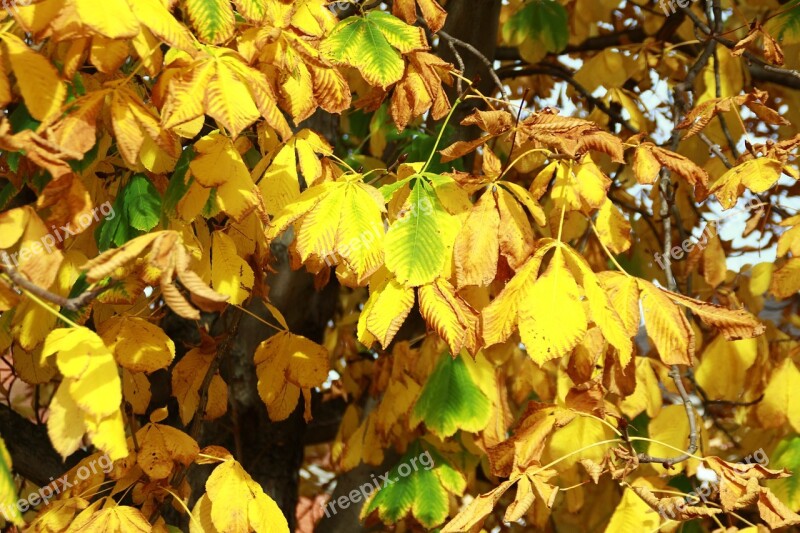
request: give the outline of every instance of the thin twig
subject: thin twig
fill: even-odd
[[[679,455],[670,458],[654,457],[644,453],[638,454],[638,459],[640,463],[660,463],[667,469],[671,468],[674,464],[687,460],[693,456],[698,447],[698,435],[696,418],[694,414],[693,406],[688,394],[682,381],[680,369],[678,365],[672,365],[669,375],[673,380],[681,398],[688,417],[690,429],[689,436],[689,446],[685,452]]]
[[[504,67],[498,70],[498,75],[502,77],[516,77],[540,74],[547,75],[559,78],[571,85],[588,101],[597,108],[616,122],[620,124],[634,134],[639,133],[639,130],[618,113],[614,111],[600,99],[593,96],[588,90],[575,80],[572,73],[568,70],[554,64],[540,65],[534,66],[524,66],[520,69],[518,65],[513,65],[509,67]]]
[[[6,251],[0,252],[3,262],[0,267],[14,284],[44,300],[51,302],[68,311],[77,312],[110,288],[110,285],[94,288],[84,292],[76,297],[70,298],[63,297],[37,285],[27,279],[11,265],[11,261]]]
[[[454,37],[442,30],[439,30],[438,35],[453,44],[463,47],[477,57],[486,67],[490,75],[497,86],[504,101],[508,102],[509,98],[501,81],[494,69],[492,62],[479,50],[471,44]]]

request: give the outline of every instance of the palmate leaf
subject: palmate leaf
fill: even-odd
[[[192,24],[201,40],[213,44],[219,44],[228,40],[233,34],[235,23],[235,16],[229,0],[186,0],[185,5],[187,12]]]
[[[442,272],[449,257],[448,251],[452,249],[458,228],[457,220],[444,209],[433,188],[426,180],[420,177],[411,179],[409,183],[412,188],[402,215],[392,225],[386,235],[385,245],[386,253],[386,266],[397,278],[400,282],[408,286],[420,286],[431,282]]]
[[[780,441],[775,449],[771,454],[771,459],[769,463],[772,469],[776,469],[784,468],[794,473],[800,472],[800,436],[795,435],[787,437]],[[794,475],[791,477],[766,481],[766,486],[770,489],[784,502],[792,509],[797,509],[800,505],[800,477]],[[753,458],[758,460],[757,456]]]
[[[463,357],[459,356],[454,359],[448,354],[444,353],[426,383],[410,417],[410,423],[413,428],[423,420],[430,431],[442,438],[450,437],[460,429],[476,433],[486,427],[490,417],[490,402],[475,382]]]
[[[97,231],[96,236],[99,251],[104,251],[114,246],[121,246],[126,242],[154,228],[159,223],[161,210],[161,198],[158,192],[149,180],[141,174],[133,175],[132,179],[119,194],[113,205],[115,217],[104,219]]]
[[[344,264],[356,277],[356,282],[361,283],[381,266],[383,261],[382,243],[384,236],[382,213],[385,209],[379,190],[363,182],[363,176],[356,174],[347,176],[340,181],[318,184],[307,189],[293,202],[287,205],[273,220],[266,234],[269,240],[274,239],[294,222],[297,236],[297,251],[302,262],[325,263],[329,266]]]
[[[356,67],[368,82],[385,88],[401,79],[406,65],[401,54],[428,48],[422,28],[410,26],[388,13],[380,11],[371,11],[363,17],[350,17],[339,23],[322,43],[320,49],[323,56],[336,63]]]
[[[383,486],[362,509],[362,519],[377,511],[378,516],[386,523],[396,523],[410,512],[425,527],[432,528],[444,522],[449,512],[449,493],[461,494],[466,486],[466,481],[462,473],[451,466],[443,456],[430,446],[416,442],[409,447],[407,452],[388,474],[389,483]],[[425,463],[421,460],[427,455]]]

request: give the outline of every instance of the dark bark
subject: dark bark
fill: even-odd
[[[0,433],[11,456],[14,471],[23,477],[41,486],[62,475],[88,454],[79,451],[70,457],[65,463],[51,445],[45,425],[36,425],[20,415],[7,406],[0,404]]]
[[[449,0],[446,6],[448,14],[443,30],[452,37],[472,45],[487,59],[493,60],[496,54],[500,12],[503,0]],[[469,50],[456,46],[456,50],[463,62],[464,68],[463,76],[472,80],[479,78],[476,88],[486,95],[492,95],[497,89],[488,69],[482,60]],[[474,126],[467,127],[459,126],[460,122],[476,108],[485,108],[485,102],[475,99],[463,103],[454,112],[449,126],[457,128],[443,148],[454,141],[477,139],[482,133],[480,129]],[[444,39],[440,38],[437,53],[444,59],[459,68],[459,63]],[[447,90],[449,101],[454,102],[457,96],[457,83]],[[469,170],[475,155],[471,154],[464,158],[465,167]]]

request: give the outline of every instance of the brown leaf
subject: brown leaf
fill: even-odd
[[[759,493],[757,504],[760,516],[768,525],[771,529],[776,529],[800,524],[800,516],[789,508],[782,502],[768,489],[762,487]]]
[[[661,514],[665,514],[670,520],[685,521],[703,517],[711,516],[721,513],[720,509],[698,506],[694,506],[683,497],[658,498],[649,488],[638,486],[629,487],[650,506],[654,510]]]
[[[743,309],[728,309],[717,305],[704,302],[662,289],[673,301],[690,309],[703,323],[720,331],[727,340],[736,340],[756,337],[764,333],[766,327],[758,318]]]

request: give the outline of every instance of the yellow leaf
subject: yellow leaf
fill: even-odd
[[[56,278],[59,267],[64,257],[62,251],[53,244],[46,246],[50,240],[55,241],[55,237],[49,233],[44,223],[32,206],[24,206],[0,214],[0,243],[0,247],[3,251],[0,255],[0,259],[5,263],[11,264],[21,273],[36,285],[45,288],[50,288]],[[18,251],[11,253],[6,252],[17,243],[19,243]]]
[[[637,334],[640,324],[640,309],[639,304],[640,292],[635,278],[616,272],[602,272],[597,275],[603,287],[609,294],[610,301],[617,312],[624,325],[627,334],[629,338]]]
[[[203,505],[210,505],[210,519],[216,529],[225,533],[248,533],[253,530],[260,533],[289,533],[289,528],[285,518],[275,502],[264,493],[259,484],[255,483],[247,472],[234,460],[227,460],[215,468],[206,482],[207,498]]]
[[[497,205],[500,217],[499,231],[500,251],[512,268],[516,270],[525,262],[533,250],[534,234],[523,205],[538,224],[543,226],[547,223],[541,206],[531,197],[529,192],[520,186],[510,182],[503,187],[497,188]],[[504,189],[508,186],[508,191]]]
[[[41,55],[34,51],[20,39],[11,33],[5,32],[0,35],[5,45],[7,52],[7,57],[13,70],[26,106],[34,118],[43,122],[55,117],[60,110],[67,94],[66,85],[61,79],[59,73],[51,63]]]
[[[57,353],[56,362],[61,373],[67,378],[61,386],[68,386],[71,395],[82,410],[100,417],[107,416],[118,410],[121,402],[121,385],[114,357],[98,335],[85,327],[65,328],[53,330],[47,337],[42,353],[43,358]]]
[[[524,299],[525,305],[520,309],[519,324],[521,341],[525,344],[527,352],[540,367],[547,361],[567,355],[581,340],[587,329],[587,319],[581,299],[581,292],[571,273],[566,267],[561,246],[557,246],[553,257],[546,271],[527,292]]]
[[[234,241],[227,235],[218,230],[212,234],[211,261],[211,270],[212,286],[218,293],[229,296],[231,304],[240,305],[247,299],[254,284],[254,274],[252,268],[238,254]]]
[[[143,372],[150,373],[169,366],[175,356],[175,349],[174,342],[166,335],[162,329],[138,317],[122,316],[124,317],[113,317],[101,324],[98,328],[98,332],[107,346],[114,354],[120,365],[134,372]]]
[[[193,121],[205,113],[218,121],[234,138],[261,117],[285,139],[291,136],[289,125],[277,107],[275,96],[265,74],[248,66],[239,54],[228,48],[207,49],[207,54],[179,70],[169,82],[169,90],[162,111],[162,120],[165,128],[172,128]]]
[[[777,160],[765,157],[746,161],[729,170],[715,182],[709,190],[709,194],[715,194],[721,205],[726,209],[733,208],[746,186],[754,193],[762,193],[772,187],[780,177],[783,165]]]
[[[150,383],[146,375],[142,373],[133,373],[124,368],[122,376],[123,399],[131,405],[132,409],[135,414],[144,415],[148,409],[152,395],[150,387]]]
[[[91,0],[74,0],[76,13],[83,23],[90,27],[100,34],[111,39],[131,38],[139,34],[139,24],[131,8],[125,0],[105,0],[100,4]]]
[[[565,458],[552,467],[560,472],[567,470],[582,460],[589,459],[595,462],[601,462],[608,448],[612,447],[613,443],[603,446],[589,446],[600,441],[613,439],[615,435],[608,427],[597,420],[577,415],[573,420],[553,433],[545,448],[545,452],[542,456],[542,462],[546,464],[556,459]],[[574,454],[585,447],[589,449]]]
[[[109,533],[113,532],[128,533],[150,533],[153,529],[151,525],[139,509],[133,507],[118,505],[114,505],[93,513],[94,509],[88,509],[84,512],[90,512],[91,516],[87,519],[83,518],[83,513],[75,521],[80,523],[79,531],[93,533]]]
[[[358,328],[358,338],[366,346],[371,346],[376,338],[383,348],[388,347],[409,314],[414,304],[414,290],[401,284],[395,278],[386,278],[382,281],[373,281],[369,298],[366,303],[359,317]]]
[[[650,283],[641,279],[636,279],[641,293],[641,299],[645,325],[648,335],[658,352],[660,358],[666,365],[679,364],[690,365],[694,351],[694,333],[685,315],[670,299],[665,293]]]
[[[556,245],[553,241],[544,243],[540,241],[540,243],[534,254],[517,272],[497,297],[482,311],[482,333],[486,347],[506,341],[514,332],[520,317],[520,304],[529,301],[530,286],[536,279],[545,254]]]
[[[630,235],[631,231],[631,225],[611,200],[606,199],[598,213],[596,223],[599,237],[608,249],[617,254],[621,254],[629,249],[631,245]]]
[[[800,372],[791,358],[787,358],[775,369],[770,377],[769,382],[764,392],[764,398],[757,404],[756,413],[764,428],[778,428],[784,426],[788,423],[796,432],[800,432],[800,397],[795,393],[800,387]]]
[[[68,387],[61,385],[57,390],[50,404],[47,425],[48,434],[54,448],[65,459],[80,447],[86,430],[83,414],[71,396]]]
[[[139,430],[136,435],[140,448],[137,458],[137,463],[150,478],[155,480],[166,479],[174,470],[177,462],[185,467],[192,463],[197,457],[199,450],[197,442],[188,435],[177,429],[170,426],[153,423],[149,423]]]
[[[56,375],[56,369],[41,358],[41,347],[29,352],[18,346],[14,351],[13,356],[14,368],[20,378],[27,383],[34,385],[47,383]]]
[[[757,317],[743,309],[730,309],[704,302],[661,289],[667,296],[675,302],[689,309],[704,323],[720,331],[727,340],[735,340],[756,337],[760,335],[765,331],[766,327]]]
[[[282,331],[261,343],[256,349],[254,357],[258,379],[258,390],[260,396],[267,406],[270,417],[274,420],[284,420],[295,410],[302,388],[306,401],[306,419],[310,419],[310,389],[321,385],[328,378],[329,366],[328,353],[327,349],[301,336]]]
[[[273,216],[300,195],[300,186],[298,174],[298,165],[307,184],[311,184],[321,176],[323,170],[317,154],[328,155],[332,154],[332,149],[328,143],[314,132],[306,129],[293,136],[278,152],[270,161],[267,157],[263,160],[268,166],[257,182],[263,198],[267,213]],[[255,170],[253,174],[262,174]]]
[[[86,327],[56,329],[48,335],[42,353],[45,358],[56,353],[56,363],[64,378],[56,392],[55,409],[51,403],[51,416],[48,420],[48,433],[57,451],[66,457],[76,450],[82,441],[78,434],[88,433],[92,442],[115,459],[126,456],[125,432],[120,413],[120,406],[122,398],[121,382],[114,358],[99,336]]]
[[[727,265],[726,256],[720,240],[718,231],[715,224],[706,227],[705,233],[711,231],[713,236],[709,238],[706,246],[703,250],[703,273],[704,279],[708,282],[711,287],[716,287],[725,281],[727,274]]]
[[[257,206],[258,200],[256,190],[246,166],[231,139],[217,131],[209,134],[197,141],[194,146],[196,155],[189,165],[191,174],[201,186],[208,188],[217,187],[217,202],[220,208],[237,221],[240,221]]]
[[[440,278],[430,284],[424,285],[418,289],[420,313],[428,323],[449,345],[451,354],[456,357],[464,347],[474,357],[479,348],[477,336],[478,316],[474,309],[465,301],[457,295],[454,287],[447,281]]]
[[[623,367],[627,366],[633,354],[633,345],[630,338],[631,334],[627,332],[624,325],[608,295],[600,283],[599,279],[584,258],[570,247],[564,247],[567,263],[578,282],[582,286],[589,304],[590,317],[597,325],[610,344],[619,350],[619,358]]]
[[[483,522],[488,515],[491,514],[495,506],[503,495],[510,487],[514,485],[514,481],[507,480],[486,494],[482,494],[475,498],[463,509],[442,529],[442,533],[453,533],[473,530],[477,526]]]
[[[728,341],[720,334],[709,344],[705,348],[701,357],[700,363],[695,370],[695,379],[705,392],[710,400],[746,401],[741,396],[746,393],[748,388],[746,378],[748,369],[755,363],[759,350],[759,342],[754,338],[735,341]]]
[[[615,509],[605,530],[608,533],[640,531],[649,531],[658,530],[661,520],[660,516],[639,496],[633,488],[629,487],[625,487],[620,501]],[[642,484],[651,485],[644,480],[637,480],[637,487]]]
[[[649,358],[643,357],[637,357],[635,360],[635,369],[636,387],[633,393],[625,398],[620,405],[622,412],[631,419],[633,419],[644,411],[651,418],[656,417],[660,411],[662,406],[662,395],[658,379],[653,369]]]
[[[650,421],[648,428],[649,438],[655,441],[649,445],[648,452],[652,457],[672,457],[680,454],[676,450],[684,450],[688,447],[690,428],[685,406],[681,404],[677,404],[664,407],[657,416]],[[676,472],[683,472],[687,467],[687,463],[696,463],[696,460],[690,460],[675,464],[671,470],[665,469],[662,465],[653,463],[652,467],[660,473]]]
[[[267,232],[268,241],[274,239],[293,222],[297,236],[296,246],[301,260],[322,263],[332,266],[339,263],[340,257],[356,275],[359,284],[380,268],[383,262],[383,251],[384,227],[381,214],[385,211],[382,195],[377,189],[361,182],[361,175],[348,175],[341,181],[322,183],[309,188],[300,195],[296,201],[286,206],[273,221]]]

